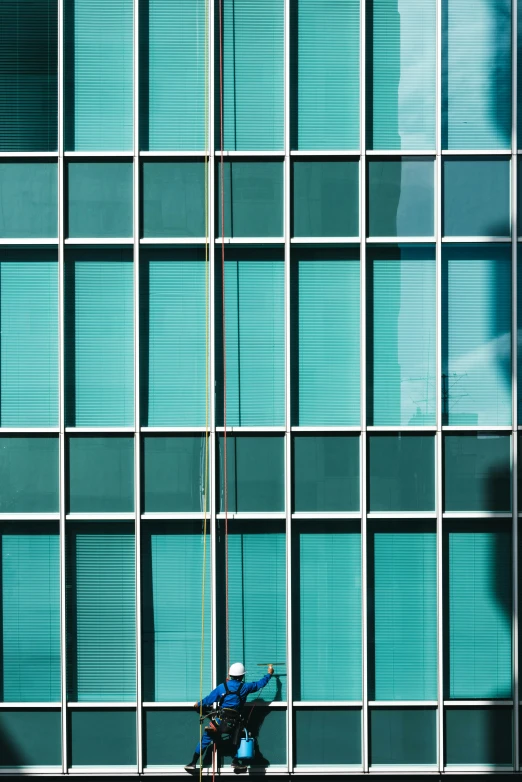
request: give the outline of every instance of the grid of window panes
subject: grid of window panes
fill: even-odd
[[[192,703],[200,697],[200,658],[204,693],[224,678],[227,664],[225,621],[228,597],[229,661],[244,660],[250,680],[265,672],[259,663],[277,662],[276,676],[256,700],[249,727],[257,739],[254,766],[280,771],[519,770],[517,454],[518,450],[517,311],[522,309],[517,273],[516,31],[520,0],[116,0],[4,0],[0,28],[0,769],[180,772],[200,734]]]

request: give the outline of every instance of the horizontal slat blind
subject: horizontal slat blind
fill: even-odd
[[[295,0],[292,4],[291,32],[293,45],[291,82],[293,103],[292,108],[292,146],[297,149],[312,150],[355,150],[359,148],[359,39],[360,35],[359,0],[324,0],[320,4],[313,0]]]
[[[299,536],[300,576],[300,700],[360,700],[362,696],[362,658],[361,581],[361,541],[359,529],[334,531],[326,522],[313,523],[317,531],[304,527]]]
[[[114,151],[133,150],[133,0],[65,0],[65,59],[64,63],[65,95],[65,149],[85,151]]]
[[[203,692],[210,689],[211,669],[210,644],[211,636],[210,613],[210,538],[206,542],[205,590],[203,596],[204,620],[204,635],[202,635],[202,573],[204,557],[204,539],[201,533],[202,525],[178,523],[156,526],[149,532],[148,525],[144,528],[143,595],[144,670],[144,700],[149,701],[196,701],[200,696],[200,667],[203,642]]]
[[[0,151],[56,151],[58,146],[57,123],[58,73],[57,55],[58,49],[58,3],[54,0],[3,0],[1,7],[0,40],[0,115],[2,119],[0,126]]]
[[[399,250],[384,251],[369,261],[368,298],[368,412],[370,425],[434,425],[436,401],[436,334],[435,330],[436,288],[434,251],[403,247]]]
[[[436,0],[371,0],[367,0],[367,45],[369,56],[367,75],[368,110],[367,127],[367,145],[373,149],[435,149],[436,59]]]
[[[142,424],[150,426],[203,426],[205,422],[205,386],[206,382],[205,357],[206,346],[205,329],[206,318],[205,313],[205,259],[185,252],[183,259],[165,255],[161,257],[149,255],[147,263],[142,259],[141,311],[142,349]]]
[[[135,587],[135,548],[133,526],[125,523],[112,524],[90,524],[90,529],[79,525],[68,532],[67,549],[67,624],[69,677],[68,684],[69,700],[87,702],[106,701],[133,701],[136,697]]]
[[[68,426],[132,426],[134,422],[134,404],[133,263],[124,259],[114,260],[115,254],[111,254],[104,260],[69,260],[66,264],[66,413]]]
[[[484,247],[449,246],[443,258],[442,315],[442,403],[443,423],[453,425],[511,425],[511,247]]]
[[[511,534],[497,519],[494,524],[479,530],[476,522],[465,522],[470,527],[468,531],[455,526],[448,534],[449,556],[448,562],[449,610],[449,698],[508,698],[512,697],[511,678],[511,605]]]
[[[293,267],[292,294],[293,311],[292,336],[294,385],[293,400],[293,423],[300,425],[357,425],[360,421],[360,259],[347,259],[334,251],[323,255],[307,254],[300,252]]]
[[[443,31],[442,46],[443,67],[442,74],[442,146],[448,149],[511,149],[511,16],[510,3],[485,0],[442,0]]]
[[[237,150],[284,150],[284,0],[243,0],[239,3],[234,0],[223,0],[223,99],[224,149]],[[216,7],[215,67],[216,111],[216,146],[220,146],[221,131],[220,126],[220,78],[219,13]]]
[[[0,422],[3,427],[47,427],[58,426],[58,265],[55,251],[4,251],[0,256]]]
[[[140,135],[148,134],[148,139],[142,138],[142,148],[153,150],[203,150],[205,145],[205,27],[207,23],[204,0],[141,0],[140,27],[142,37],[148,33],[147,40],[142,41],[142,54],[148,50],[148,61],[141,62],[143,99],[149,103],[146,113],[142,118],[144,132],[140,129]]]
[[[370,646],[373,641],[374,671],[370,670],[370,699],[383,700],[437,700],[437,606],[436,539],[435,530],[409,531],[405,525],[412,526],[415,522],[407,521],[401,531],[386,532],[382,527],[373,534],[370,549],[373,559],[370,563],[371,570],[369,604],[373,606],[369,630]]]
[[[46,524],[39,529],[24,525],[23,531],[2,534],[2,620],[3,702],[53,702],[60,701],[60,581],[58,524],[54,535]]]
[[[275,525],[263,523],[264,532],[228,532],[228,558],[229,638],[229,650],[230,662],[243,662],[247,671],[247,680],[257,680],[266,673],[266,668],[259,667],[257,663],[286,662],[286,570],[285,533],[276,530]],[[263,701],[286,700],[286,675],[278,679],[273,679],[261,693],[252,695],[248,699],[257,698]],[[276,667],[276,674],[287,674],[286,665]]]

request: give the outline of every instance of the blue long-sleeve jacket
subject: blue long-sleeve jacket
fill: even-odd
[[[267,674],[259,680],[255,682],[244,682],[232,679],[227,681],[227,686],[230,694],[227,694],[224,684],[220,684],[207,696],[201,702],[203,707],[210,708],[216,701],[220,707],[239,710],[246,701],[248,694],[255,692],[265,687],[271,679],[272,674]]]

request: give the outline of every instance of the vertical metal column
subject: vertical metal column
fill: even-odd
[[[512,572],[512,617],[513,715],[514,769],[519,772],[520,766],[519,722],[519,656],[518,629],[519,625],[518,612],[518,382],[517,378],[518,368],[518,358],[517,354],[518,340],[517,283],[518,231],[517,201],[518,185],[518,161],[517,148],[518,144],[517,123],[518,114],[517,99],[517,83],[518,79],[517,64],[517,1],[513,0],[512,5],[511,51],[512,57],[512,114],[511,179],[511,237],[512,259],[512,441]]]

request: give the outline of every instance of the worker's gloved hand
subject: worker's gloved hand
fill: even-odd
[[[199,702],[195,702],[193,707],[195,710],[199,712],[200,710],[200,706]]]
[[[268,667],[268,674],[273,675],[274,673],[274,668],[272,664],[269,664]]]

